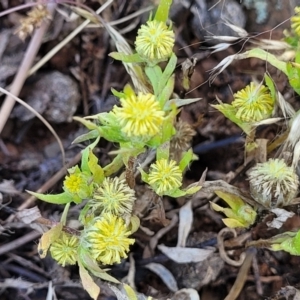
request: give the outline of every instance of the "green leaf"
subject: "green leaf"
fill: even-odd
[[[88,162],[90,153],[90,148],[89,146],[87,147],[86,148],[82,150],[81,167],[81,171],[88,174],[91,174],[91,172],[89,168]]]
[[[244,224],[237,220],[232,218],[223,218],[222,220],[225,225],[229,228],[244,228],[246,227],[245,224]]]
[[[92,299],[97,300],[100,293],[100,288],[94,281],[88,272],[84,267],[80,261],[78,261],[79,269],[79,274],[84,288],[88,293]]]
[[[258,48],[254,48],[241,54],[242,57],[244,58],[248,58],[253,57],[261,59],[266,61],[281,71],[287,75],[287,68],[286,70],[287,65],[286,63],[280,60],[274,55],[262,49]]]
[[[68,203],[66,204],[64,209],[60,220],[63,225],[65,226],[67,221],[67,215],[70,207],[70,203]]]
[[[154,94],[157,98],[158,94],[158,90],[159,82],[160,81],[162,76],[162,72],[161,68],[157,65],[153,66],[149,66],[145,67],[145,72],[150,81],[151,84],[153,88]]]
[[[164,143],[157,148],[156,157],[157,160],[164,159],[168,160],[169,159],[170,143],[169,141],[168,141]]]
[[[220,191],[215,191],[216,195],[225,201],[233,210],[234,211],[238,211],[240,207],[244,206],[245,204],[243,200],[239,197],[233,194]]]
[[[224,116],[231,120],[231,121],[237,125],[248,135],[250,135],[252,130],[252,127],[250,123],[245,123],[236,117],[236,110],[232,105],[223,103],[222,104],[212,105],[211,106],[215,108],[225,115]]]
[[[169,12],[172,2],[172,0],[161,0],[156,12],[154,19],[155,20],[165,22],[168,20]]]
[[[178,189],[175,189],[175,190],[165,193],[164,194],[164,195],[169,196],[175,198],[182,197],[186,195],[186,192],[182,190]]]
[[[92,149],[90,149],[88,164],[88,166],[90,170],[93,175],[93,178],[94,182],[99,184],[103,182],[104,178],[104,173],[103,169],[98,163],[98,159],[93,153]]]
[[[125,98],[126,96],[126,94],[122,92],[119,92],[113,88],[111,88],[111,93],[112,91],[113,95],[121,99],[121,98]]]
[[[183,172],[185,169],[190,163],[193,159],[194,155],[192,150],[191,149],[184,153],[184,154],[180,161],[179,166],[180,170]]]
[[[128,63],[141,63],[145,61],[136,53],[134,54],[128,54],[128,55],[123,53],[117,52],[113,52],[108,55],[110,56],[116,60],[123,61],[121,62]]]
[[[58,194],[52,195],[54,194],[45,194],[37,193],[30,191],[26,190],[26,192],[36,197],[36,198],[49,203],[56,204],[66,204],[71,202],[74,201],[73,197],[67,193],[65,192]]]
[[[148,183],[148,174],[140,167],[136,168],[139,170],[141,174],[141,178],[143,182]]]
[[[79,122],[81,123],[90,130],[97,129],[98,126],[94,123],[90,121],[80,117],[73,117],[74,120]]]
[[[297,94],[300,94],[300,68],[296,66],[289,62],[288,64],[287,62],[287,66],[288,76],[289,82],[292,87]]]
[[[193,103],[197,102],[198,101],[203,99],[201,98],[191,98],[189,99],[172,99],[165,104],[165,110],[167,110],[171,109],[172,105],[176,105],[177,108],[183,106]]]
[[[99,138],[99,133],[98,129],[93,129],[95,130],[90,131],[87,133],[81,135],[76,138],[75,139],[72,143],[72,144],[76,144],[81,143],[88,140],[93,140],[97,138],[98,136]]]
[[[265,73],[264,80],[265,78],[265,82],[270,91],[272,98],[274,101],[275,102],[277,97],[276,96],[276,89],[273,81],[271,77],[266,74]]]
[[[138,299],[135,292],[129,285],[125,284],[123,284],[124,289],[128,298],[128,299],[133,300],[138,300]]]
[[[86,249],[83,249],[82,246],[79,250],[79,263],[81,263],[94,275],[104,280],[109,281],[115,283],[120,283],[117,279],[110,275],[106,273],[106,270],[101,269],[93,259],[92,260]]]
[[[200,186],[194,186],[192,187],[191,187],[185,190],[187,196],[188,195],[192,195],[199,191],[202,187]]]
[[[115,173],[121,169],[124,165],[123,160],[123,158],[121,154],[118,154],[113,160],[110,164],[106,165],[103,169],[104,173],[106,177],[111,175]]]
[[[162,108],[163,107],[165,110],[166,104],[171,97],[174,91],[175,78],[174,73],[169,79],[166,85],[161,92],[158,97],[158,100]]]
[[[177,58],[175,54],[173,52],[166,67],[161,77],[160,78],[158,85],[158,95],[160,95],[164,88],[167,84],[169,80],[169,79],[174,72],[176,66],[177,60]]]

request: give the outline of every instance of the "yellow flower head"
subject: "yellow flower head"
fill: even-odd
[[[95,192],[93,196],[93,202],[92,200],[93,209],[95,210],[99,208],[102,210],[102,213],[110,212],[111,213],[117,215],[131,214],[132,209],[135,199],[134,191],[126,184],[125,180],[121,180],[117,177],[113,178],[105,178],[101,186]]]
[[[265,119],[271,116],[272,112],[274,108],[274,101],[267,87],[263,85],[259,85],[252,82],[242,90],[234,94],[234,100],[231,105],[236,108],[237,112],[236,113],[236,117],[240,119],[241,121],[246,122],[257,122]]]
[[[78,238],[76,236],[68,234],[64,232],[62,232],[60,236],[56,241],[51,244],[50,251],[52,258],[58,262],[58,264],[62,265],[63,267],[67,265],[73,265],[76,263],[77,259],[78,242],[79,242]]]
[[[135,240],[127,237],[132,233],[126,226],[124,220],[110,213],[107,213],[96,219],[94,223],[91,227],[87,229],[86,236],[86,240],[89,245],[91,254],[93,258],[106,265],[110,265],[116,263],[120,263],[122,258],[126,258],[129,250],[129,246],[133,244]]]
[[[291,17],[290,22],[291,20],[291,27],[298,36],[300,36],[300,7],[295,7],[295,16]]]
[[[130,137],[133,136],[149,136],[151,137],[155,135],[160,131],[164,118],[165,113],[161,109],[159,103],[156,101],[155,96],[149,93],[147,94],[140,93],[136,96],[133,92],[125,98],[121,98],[120,100],[122,107],[115,106],[113,110],[120,123],[122,127],[122,131]]]
[[[149,21],[139,29],[135,43],[137,53],[146,60],[151,63],[156,63],[160,61],[164,61],[168,59],[172,54],[175,41],[175,37],[174,33],[164,22],[153,20],[154,21]]]
[[[268,208],[272,208],[284,206],[289,204],[297,194],[299,184],[299,180],[297,175],[292,167],[287,166],[283,159],[269,159],[267,162],[258,164],[250,170],[249,176],[250,184],[250,191],[254,199],[265,207]]]
[[[63,187],[64,191],[72,197],[74,202],[76,203],[80,203],[83,199],[89,198],[93,195],[94,185],[92,179],[92,175],[81,171],[79,167],[77,166],[71,167],[73,168],[68,169],[69,175],[66,176],[64,181],[63,183]]]
[[[150,166],[150,172],[148,176],[148,182],[158,195],[162,195],[170,192],[175,189],[179,188],[182,184],[182,173],[180,169],[174,160],[160,159]]]
[[[82,187],[86,186],[86,182],[82,174],[78,173],[76,174],[70,174],[70,175],[65,177],[64,184],[65,189],[69,191],[71,194],[75,194],[79,193],[82,188]]]

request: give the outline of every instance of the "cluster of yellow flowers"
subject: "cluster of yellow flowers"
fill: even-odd
[[[183,171],[195,157],[190,148],[191,139],[195,133],[192,128],[176,120],[178,113],[178,104],[185,105],[183,98],[171,100],[175,82],[174,74],[177,58],[173,52],[175,35],[171,27],[167,25],[168,13],[167,2],[162,1],[154,18],[141,26],[136,37],[134,54],[118,53],[125,66],[131,64],[132,77],[136,76],[140,81],[139,85],[133,80],[133,87],[127,83],[122,92],[112,90],[113,94],[119,98],[119,104],[114,106],[110,112],[88,117],[97,121],[95,122],[80,118],[76,118],[91,131],[77,139],[81,141],[96,139],[93,143],[82,151],[81,165],[70,168],[63,184],[63,193],[56,195],[45,195],[30,192],[38,198],[47,202],[66,205],[61,222],[42,236],[39,246],[44,257],[48,249],[52,257],[62,266],[78,264],[83,283],[87,281],[94,286],[90,273],[101,278],[115,282],[116,280],[99,267],[120,263],[122,259],[127,258],[130,247],[135,241],[131,236],[139,226],[139,219],[134,214],[134,206],[136,199],[134,188],[135,183],[134,170],[130,170],[132,178],[129,179],[129,162],[148,149],[156,152],[156,161],[151,164],[148,173],[138,166],[143,181],[160,197],[165,196],[177,197],[194,194],[201,188],[195,185],[182,189]],[[102,168],[92,151],[101,137],[117,145],[116,156],[111,163]],[[71,201],[80,205],[84,200],[85,204],[79,215],[81,226],[80,231],[67,227],[66,218]],[[126,172],[114,177],[125,164]],[[89,292],[96,299],[98,292]]]

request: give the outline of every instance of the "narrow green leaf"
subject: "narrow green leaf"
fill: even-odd
[[[270,91],[272,98],[275,102],[276,99],[276,89],[273,81],[271,77],[266,74],[265,73],[264,80],[265,78],[265,82]]]
[[[167,21],[169,16],[169,12],[172,2],[172,0],[161,0],[156,12],[154,19],[158,21],[166,22]]]
[[[145,67],[145,72],[150,81],[151,84],[153,88],[154,93],[157,98],[158,95],[158,91],[159,81],[160,81],[162,76],[162,72],[161,68],[157,65],[153,66],[149,66]]]
[[[98,159],[93,153],[92,149],[90,149],[88,164],[88,166],[90,170],[93,175],[93,178],[95,183],[102,183],[104,179],[104,173],[103,169],[98,163]]]
[[[194,155],[192,150],[191,149],[184,153],[184,154],[181,160],[180,159],[179,167],[182,172],[185,170],[185,169],[190,163],[193,159],[193,157]]]
[[[165,109],[166,104],[171,97],[173,93],[174,89],[175,79],[175,75],[173,74],[169,79],[166,85],[161,92],[158,97],[158,101],[159,101],[161,107]]]
[[[169,158],[170,142],[168,141],[164,143],[157,148],[156,156],[157,160],[164,159],[168,160]]]
[[[247,51],[246,52],[241,54],[240,56],[244,58],[248,58],[253,57],[261,59],[266,61],[281,71],[287,75],[286,63],[280,60],[274,55],[262,49],[258,48],[254,48],[254,49]]]
[[[90,121],[80,117],[73,117],[74,120],[79,122],[81,123],[90,130],[97,129],[98,126],[94,123]]]
[[[128,63],[141,63],[145,61],[136,53],[134,54],[128,54],[128,55],[118,52],[113,52],[108,55],[110,56],[116,60],[123,61],[121,62]]]
[[[87,133],[81,135],[76,138],[75,139],[72,143],[72,144],[76,144],[81,143],[88,140],[93,140],[97,138],[98,136],[99,138],[99,132],[96,128],[95,130],[90,131]]]
[[[125,284],[123,284],[123,286],[125,290],[128,297],[128,299],[133,300],[138,300],[138,299],[135,292],[129,285]]]
[[[171,57],[169,61],[158,83],[158,95],[161,93],[169,80],[169,79],[174,72],[176,66],[177,60],[177,58],[175,54],[173,52]]]
[[[233,122],[237,125],[248,135],[250,135],[252,130],[252,128],[251,124],[242,122],[241,120],[236,117],[236,110],[232,105],[224,103],[220,104],[214,105],[210,105],[215,108],[225,115],[224,116],[231,120]]]
[[[126,97],[125,93],[121,92],[119,92],[113,88],[111,88],[111,93],[112,91],[113,95],[119,98],[125,98]]]
[[[124,165],[123,160],[123,158],[121,154],[118,154],[113,160],[110,164],[106,165],[103,169],[106,177],[111,175],[115,173],[120,170],[123,166]]]
[[[66,225],[67,219],[67,215],[70,207],[70,203],[68,203],[66,204],[64,209],[60,220],[63,225]]]
[[[88,163],[90,150],[90,147],[89,146],[82,150],[81,166],[81,170],[82,172],[86,172],[87,174],[91,174]]]
[[[186,105],[197,102],[198,101],[203,99],[201,98],[191,98],[189,99],[171,99],[170,101],[166,102],[165,107],[163,107],[167,110],[171,109],[172,104],[174,105],[175,103],[176,107],[186,106],[184,105]]]
[[[43,194],[37,193],[30,191],[26,190],[26,192],[34,196],[38,199],[49,203],[56,204],[66,204],[71,202],[74,201],[74,200],[71,195],[70,195],[65,192],[58,194],[52,195],[54,194]]]

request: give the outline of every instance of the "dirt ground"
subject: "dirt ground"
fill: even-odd
[[[261,80],[266,70],[271,74],[280,92],[285,95],[296,110],[300,107],[299,99],[289,89],[286,78],[274,68],[257,59],[240,61],[229,66],[212,82],[209,81],[209,71],[225,57],[243,50],[251,45],[250,41],[240,40],[224,51],[213,53],[211,47],[217,43],[208,36],[228,34],[225,19],[231,19],[229,5],[238,5],[241,12],[237,21],[244,26],[252,40],[263,38],[281,39],[285,28],[290,26],[288,19],[293,13],[294,1],[268,1],[266,16],[262,21],[258,19],[258,13],[254,7],[247,7],[235,0],[209,1],[187,1],[190,6],[183,7],[178,1],[174,1],[173,19],[176,36],[175,50],[179,63],[176,69],[176,94],[182,94],[180,64],[188,58],[197,57],[195,70],[191,78],[191,91],[185,94],[185,98],[199,97],[203,99],[182,109],[181,118],[193,126],[197,133],[193,140],[194,151],[199,157],[185,174],[184,184],[187,185],[198,180],[207,168],[207,180],[229,180],[239,187],[248,188],[245,173],[236,174],[243,164],[244,157],[243,148],[245,139],[239,128],[210,106],[217,103],[216,97],[227,103],[233,99],[233,94],[247,85],[254,77]],[[13,217],[18,209],[37,205],[45,218],[58,221],[63,208],[38,201],[25,202],[29,198],[25,190],[37,191],[41,188],[48,192],[60,192],[63,174],[60,150],[53,135],[41,122],[20,105],[16,104],[1,134],[0,145],[0,184],[7,180],[12,180],[12,184],[6,183],[0,190],[2,204],[0,211],[0,300],[45,299],[50,288],[54,287],[58,299],[90,299],[80,284],[77,266],[61,268],[49,256],[42,260],[37,253],[37,245],[40,234],[30,226]],[[111,59],[108,54],[116,49],[105,28],[90,27],[83,30],[28,79],[20,93],[20,97],[41,113],[51,124],[63,142],[67,160],[70,165],[78,163],[78,154],[83,146],[70,144],[84,130],[78,123],[72,120],[72,116],[86,116],[110,110],[117,101],[110,89],[120,90],[131,80],[121,63]],[[139,230],[134,235],[136,242],[131,251],[136,264],[135,283],[138,291],[158,299],[170,299],[173,294],[160,277],[145,267],[148,263],[161,263],[174,275],[179,289],[192,288],[198,291],[202,300],[225,299],[236,280],[240,267],[230,265],[221,259],[217,250],[212,258],[200,263],[178,264],[163,255],[158,249],[150,255],[145,255],[145,248],[151,238]],[[243,280],[244,285],[237,299],[300,299],[293,287],[300,287],[300,257],[259,249],[254,254],[252,266]],[[6,87],[11,84],[30,41],[30,37],[22,41],[14,34],[20,18],[25,15],[28,9],[13,12],[0,18],[0,87]],[[187,246],[200,247],[217,247],[217,233],[224,227],[219,214],[212,212],[207,204],[210,199],[200,198],[193,203],[194,220]],[[38,61],[61,41],[83,21],[81,17],[73,19],[72,11],[66,6],[58,5],[58,9],[34,61]],[[115,0],[102,14],[103,19],[110,22],[118,20],[150,5],[150,1],[126,0]],[[139,25],[147,20],[149,11],[116,26],[132,46]],[[171,219],[184,203],[185,199],[163,199],[167,218]],[[114,149],[114,145],[101,140],[97,152],[101,164],[106,164],[110,159],[108,152]],[[159,240],[160,245],[176,246],[178,223]],[[251,229],[251,235],[257,239],[271,236],[277,232],[268,229],[264,223]],[[130,264],[126,261],[120,265],[113,266],[110,273],[118,279],[125,278]],[[281,129],[274,125],[258,130],[259,137],[272,139]],[[29,1],[14,0],[8,1],[0,0],[0,11],[16,7]],[[115,295],[104,282],[100,282],[102,300],[116,299]],[[142,225],[155,233],[162,229],[164,225],[153,222],[142,221]],[[300,227],[300,219],[297,215],[285,224],[286,231]],[[82,2],[92,10],[97,10],[101,1],[86,0]],[[232,258],[238,259],[244,247],[232,247],[230,253]],[[214,11],[225,12],[216,22],[212,17]],[[11,187],[20,192],[13,195],[6,192]],[[58,173],[58,179],[52,177]],[[218,28],[213,27],[217,22]]]

